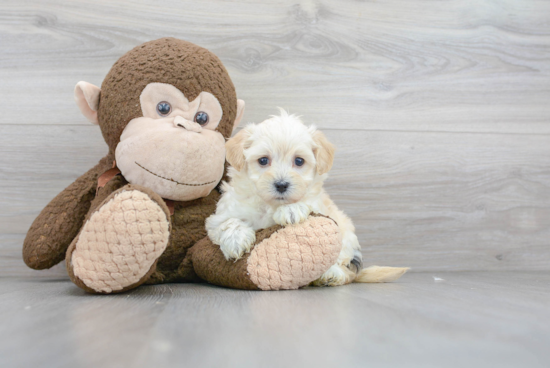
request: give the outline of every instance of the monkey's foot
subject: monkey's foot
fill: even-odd
[[[319,215],[311,215],[307,220],[299,224],[288,225],[284,227],[278,225],[256,232],[256,241],[252,250],[237,261],[231,260],[226,260],[219,246],[212,243],[208,237],[204,238],[191,248],[191,257],[194,269],[198,276],[207,281],[217,285],[240,289],[261,290],[273,290],[296,289],[307,285],[318,278],[324,273],[336,262],[342,246],[339,237],[339,228],[333,220]]]
[[[75,283],[88,291],[99,293],[121,292],[135,287],[144,282],[154,270],[157,260],[164,251],[168,243],[170,232],[170,221],[165,204],[160,205],[161,198],[153,193],[149,195],[140,190],[133,190],[132,186],[127,186],[109,196],[104,202],[89,218],[70,248],[67,257],[69,274]]]

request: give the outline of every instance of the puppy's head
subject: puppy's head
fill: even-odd
[[[226,158],[234,170],[246,175],[250,181],[254,183],[258,195],[266,202],[273,205],[278,205],[298,202],[306,195],[314,183],[321,183],[332,166],[335,148],[326,138],[322,132],[316,130],[314,126],[307,127],[295,115],[289,115],[281,109],[281,116],[274,116],[257,125],[253,124],[248,125],[226,143]]]

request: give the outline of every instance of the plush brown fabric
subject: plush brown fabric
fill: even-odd
[[[109,147],[109,154],[97,165],[66,188],[47,205],[35,220],[28,232],[23,247],[23,259],[28,266],[35,269],[43,269],[50,268],[64,259],[68,246],[79,232],[88,211],[96,207],[91,202],[100,203],[103,197],[94,198],[98,177],[112,167],[115,150],[123,130],[130,120],[141,115],[139,96],[146,85],[153,82],[168,83],[178,87],[191,101],[202,91],[207,91],[216,96],[222,105],[223,117],[216,129],[227,138],[231,135],[237,107],[237,100],[234,86],[224,66],[214,54],[205,49],[191,43],[173,38],[163,38],[158,40],[148,42],[134,48],[119,59],[113,66],[103,82],[99,101],[98,116],[99,123],[103,136]],[[211,193],[210,199],[217,200],[217,193]],[[197,240],[205,236],[202,229],[201,236],[192,238]],[[211,201],[207,211],[213,207]],[[177,272],[182,275],[186,272]],[[197,228],[196,222],[193,226]]]
[[[212,214],[215,210],[216,204],[220,194],[214,190],[206,197],[186,202],[175,202],[174,214],[171,218],[172,226],[172,231],[168,247],[158,261],[156,272],[152,275],[149,283],[168,282],[188,282],[197,281],[197,276],[192,267],[182,266],[182,263],[191,264],[186,260],[188,249],[206,236],[206,232],[204,224],[206,218]]]
[[[55,197],[41,212],[31,226],[24,241],[23,248],[23,258],[28,267],[35,269],[46,269],[55,265],[63,260],[67,249],[71,242],[78,233],[95,195],[98,177],[112,166],[113,157],[107,156],[99,162],[96,166],[80,177]]]
[[[139,45],[120,58],[113,66],[102,83],[98,116],[104,138],[112,151],[116,148],[122,131],[131,119],[142,116],[139,97],[146,85],[150,83],[165,83],[173,85],[182,91],[189,101],[193,101],[202,90],[211,93],[219,100],[223,110],[223,117],[217,129],[226,138],[230,137],[236,116],[237,106],[237,99],[234,86],[225,68],[217,56],[205,49],[189,42],[173,38],[164,38]]]
[[[215,285],[247,290],[259,290],[259,287],[251,281],[247,271],[249,254],[245,254],[242,258],[236,261],[230,260],[226,260],[218,245],[214,245],[208,237],[205,237],[189,250],[192,261],[194,270],[199,277]],[[261,230],[256,232],[256,239],[255,246],[283,227],[276,225],[269,228]]]
[[[258,288],[251,280],[245,269],[246,260],[235,263],[220,259],[221,251],[207,240],[204,224],[205,219],[214,212],[220,195],[215,189],[206,197],[184,202],[175,202],[172,216],[163,200],[149,189],[130,185],[122,175],[115,176],[101,188],[97,188],[98,177],[111,168],[114,160],[114,154],[122,132],[131,119],[142,116],[139,97],[144,87],[150,83],[168,83],[180,89],[190,101],[194,100],[201,91],[210,92],[220,101],[224,115],[216,130],[227,139],[231,134],[237,111],[237,102],[235,90],[227,72],[218,58],[207,50],[188,42],[171,38],[164,38],[140,45],[121,57],[113,66],[102,84],[99,101],[98,120],[103,136],[109,147],[109,153],[100,163],[78,179],[50,202],[31,226],[24,243],[23,258],[29,267],[40,269],[49,268],[66,257],[68,273],[75,284],[87,291],[97,293],[101,290],[93,290],[74,274],[71,260],[82,226],[119,191],[133,189],[143,192],[160,205],[170,222],[170,236],[165,250],[138,282],[116,291],[120,292],[134,288],[143,283],[184,282],[200,282],[201,277],[225,286],[251,289]],[[258,233],[258,241],[264,240],[280,227],[274,227]],[[311,248],[311,237],[305,239],[304,245]],[[192,246],[196,255],[189,251]]]
[[[153,284],[169,282],[196,282],[200,281],[194,270],[186,251],[207,235],[204,224],[206,218],[215,212],[216,204],[220,194],[215,189],[207,197],[185,202],[174,202],[174,214],[170,216],[172,227],[169,243],[165,251],[158,261],[156,268],[147,282],[149,284]],[[128,185],[127,181],[121,176],[116,176],[102,188],[98,190],[98,195],[93,201],[87,218],[116,191]],[[163,205],[169,210],[164,202]]]
[[[174,215],[170,216],[172,227],[168,246],[151,271],[143,282],[150,284],[173,282],[196,282],[200,281],[193,268],[190,259],[186,259],[188,249],[207,235],[204,225],[205,219],[213,213],[220,194],[214,190],[209,196],[188,202],[174,202]],[[98,195],[91,204],[86,220],[118,191],[123,188],[127,189],[137,187],[128,184],[122,176],[116,176],[98,191]],[[148,189],[141,189],[154,198],[159,197]],[[168,205],[163,201],[161,206],[169,213]],[[67,254],[67,267],[70,271],[70,255]],[[77,280],[73,274],[72,279],[77,285],[82,286]],[[88,288],[84,288],[88,291],[93,292]]]
[[[195,272],[190,259],[187,255],[187,250],[200,240],[207,236],[204,224],[206,218],[215,212],[216,204],[220,195],[218,191],[214,190],[207,197],[185,202],[174,202],[174,214],[170,216],[172,227],[169,243],[164,253],[159,259],[155,270],[151,273],[151,277],[145,282],[152,284],[170,282],[198,282],[200,279]],[[126,180],[121,176],[116,176],[98,191],[98,195],[92,203],[90,212],[95,211],[112,193],[128,184]],[[168,206],[164,203],[167,209],[169,212]]]
[[[238,260],[226,260],[219,246],[214,244],[207,236],[189,250],[194,270],[199,277],[215,285],[247,290],[268,290],[295,289],[307,285],[321,276],[337,259],[341,246],[338,227],[334,220],[319,214],[312,214],[308,220],[302,224],[284,227],[277,225],[256,232],[256,241],[251,251]]]
[[[128,184],[122,176],[116,176],[103,187],[99,190],[98,195],[93,202],[91,209],[83,222],[86,223],[94,213],[106,203],[123,191],[128,191],[137,190],[145,194],[158,205],[162,208],[167,219],[170,217],[169,210],[162,198],[149,189],[139,186]],[[79,238],[80,234],[76,236],[67,250],[65,261],[67,270],[70,278],[75,284],[90,293],[94,293],[107,294],[105,292],[92,289],[85,284],[83,280],[76,276],[73,269],[72,256]],[[121,289],[110,292],[108,293],[120,293],[134,288],[146,282],[155,271],[158,260],[158,258],[150,268],[148,272],[138,281]]]

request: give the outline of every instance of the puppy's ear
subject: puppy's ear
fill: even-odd
[[[316,165],[317,173],[320,175],[327,173],[331,168],[333,164],[334,157],[335,151],[335,146],[329,142],[323,133],[319,131],[315,131],[313,134],[313,139],[316,146],[313,151],[317,162],[317,167]]]
[[[244,151],[247,147],[247,141],[250,137],[250,133],[248,129],[244,128],[226,142],[226,159],[230,165],[236,169],[237,171],[241,171],[245,164],[245,160]]]

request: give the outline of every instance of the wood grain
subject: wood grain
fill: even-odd
[[[550,107],[547,103],[550,83],[550,3],[542,1],[513,1],[447,2],[394,0],[381,2],[331,1],[235,1],[158,1],[31,1],[7,0],[1,4],[0,32],[2,53],[0,60],[3,97],[0,103],[6,121],[30,124],[65,124],[84,123],[72,101],[72,89],[79,79],[99,84],[115,60],[132,47],[145,41],[169,35],[183,38],[207,47],[219,55],[229,69],[240,96],[248,102],[247,120],[258,122],[279,106],[310,116],[321,127],[334,127],[334,119],[347,129],[459,131],[525,133],[550,133]],[[24,120],[12,107],[30,99],[37,103],[26,108]]]
[[[410,266],[417,270],[497,270],[510,269],[549,270],[550,254],[547,250],[550,236],[550,175],[547,164],[550,153],[550,138],[545,135],[504,135],[469,133],[380,132],[326,130],[327,137],[340,148],[325,188],[337,203],[354,220],[367,264],[382,264]],[[7,235],[0,243],[13,262],[20,258],[20,244],[30,223],[50,199],[84,171],[95,164],[107,150],[97,126],[0,126],[0,155],[10,163],[12,168],[0,182],[0,232]],[[39,142],[55,140],[56,144],[45,147]],[[19,135],[26,136],[23,142],[16,140]]]
[[[546,367],[549,361],[550,323],[548,308],[550,301],[550,273],[501,272],[469,273],[435,273],[441,281],[434,281],[433,274],[407,274],[397,284],[357,284],[334,288],[313,288],[296,291],[262,292],[231,290],[206,285],[186,284],[144,286],[125,294],[108,296],[86,294],[69,281],[55,278],[0,278],[0,366],[5,367],[175,367],[365,367],[369,366],[382,367]]]
[[[248,102],[244,121],[261,121],[282,106],[322,128],[340,149],[327,188],[335,200],[355,221],[367,264],[409,265],[418,270],[550,270],[550,103],[550,2],[540,1],[383,1],[191,1],[26,1],[6,0],[0,6],[0,275],[33,274],[20,261],[20,250],[24,234],[42,207],[69,183],[99,160],[107,150],[97,128],[88,125],[74,104],[72,90],[80,79],[99,85],[116,58],[139,43],[164,36],[183,38],[207,47],[221,57],[235,83],[239,97]],[[64,269],[57,267],[51,274],[62,274]]]

